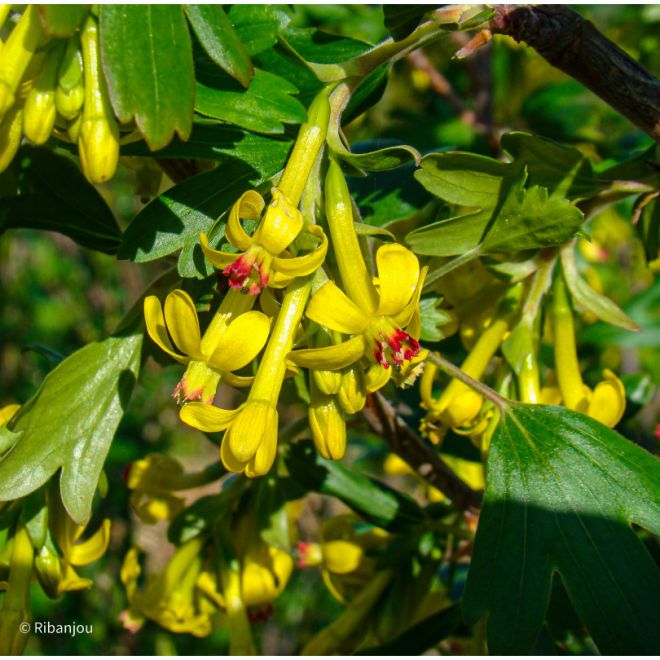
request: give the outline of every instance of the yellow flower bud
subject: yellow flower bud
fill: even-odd
[[[588,407],[588,415],[610,428],[615,427],[621,419],[625,411],[626,402],[624,386],[611,370],[604,370],[603,375],[605,379],[596,386],[590,399]]]
[[[22,127],[23,107],[16,105],[9,110],[0,124],[0,172],[3,172],[11,163],[20,145],[22,134]]]
[[[25,103],[23,119],[23,132],[26,138],[38,145],[45,143],[51,135],[55,122],[56,115],[55,94],[57,83],[57,73],[62,54],[62,47],[54,46],[47,54],[46,62],[36,84],[28,94]]]
[[[37,5],[27,5],[26,10],[0,50],[0,120],[4,118],[9,109],[13,106],[16,100],[16,95],[19,85],[42,36],[42,30],[38,14],[39,10]]]
[[[327,395],[330,395],[338,393],[342,382],[342,372],[325,370],[310,370],[315,384],[321,392]]]
[[[79,155],[83,172],[90,182],[96,184],[109,180],[115,172],[119,155],[119,129],[111,108],[100,62],[98,27],[93,15],[89,15],[85,22],[81,37],[85,77],[85,98],[78,141]]]
[[[366,387],[364,373],[361,366],[357,363],[343,370],[341,380],[341,384],[338,395],[338,400],[345,413],[352,414],[359,412],[364,407],[366,400]]]
[[[67,42],[66,50],[58,72],[58,81],[55,100],[57,110],[62,117],[68,120],[74,119],[79,113],[82,108],[84,100],[83,69],[83,63],[79,40],[77,36],[70,38]]]
[[[314,383],[311,383],[311,400],[308,411],[310,428],[316,448],[324,458],[337,460],[343,457],[346,447],[346,426],[343,412],[338,405],[335,397],[318,391]]]

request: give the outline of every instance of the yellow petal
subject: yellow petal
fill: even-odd
[[[83,542],[75,543],[70,546],[67,558],[70,564],[74,566],[82,566],[93,562],[100,558],[106,551],[110,540],[110,530],[111,524],[109,519],[105,519],[97,532]]]
[[[305,313],[308,318],[325,327],[346,334],[358,334],[364,331],[369,319],[332,281],[328,281],[313,295]]]
[[[234,205],[231,210],[225,231],[225,235],[228,241],[237,248],[242,251],[247,250],[254,241],[244,230],[241,223],[241,219],[250,220],[258,220],[263,210],[265,204],[261,195],[253,190],[244,193]]]
[[[625,411],[626,402],[625,395],[625,390],[621,381],[610,370],[606,370],[602,373],[605,379],[596,386],[589,402],[588,409],[588,415],[610,428],[615,427],[621,419]]]
[[[299,366],[307,368],[313,368],[325,370],[330,370],[341,369],[349,366],[357,361],[364,356],[366,348],[364,339],[361,334],[347,341],[339,344],[323,348],[295,350],[288,354],[287,359]]]
[[[284,276],[295,277],[307,275],[316,271],[323,263],[325,259],[328,247],[328,239],[320,226],[315,225],[308,228],[308,231],[317,235],[321,238],[321,244],[304,256],[293,257],[289,258],[283,257],[277,257],[273,259],[273,269]]]
[[[198,402],[192,402],[185,405],[180,409],[179,416],[182,421],[192,427],[207,432],[215,432],[224,430],[230,426],[240,409],[232,410],[225,410],[209,404]]]
[[[259,242],[271,255],[277,256],[287,248],[299,234],[304,224],[302,213],[291,203],[287,197],[276,188],[272,188],[272,200],[267,208],[263,219],[254,235],[254,240]]]
[[[229,441],[232,455],[240,462],[246,462],[253,458],[262,444],[267,443],[277,444],[278,416],[277,410],[269,401],[255,400],[248,400],[244,407],[233,422],[229,431],[225,437],[225,441]]]
[[[185,291],[177,289],[169,294],[165,300],[164,313],[167,328],[176,346],[186,354],[192,357],[200,357],[201,334],[197,314],[193,300]]]
[[[209,244],[208,239],[204,233],[200,233],[200,245],[205,256],[214,267],[220,270],[233,263],[240,257],[242,253],[232,253],[220,251],[210,247]]]
[[[337,574],[345,574],[353,572],[359,567],[364,555],[363,549],[358,544],[342,540],[334,540],[322,544],[323,559],[324,566],[329,572]]]
[[[159,300],[156,296],[151,295],[146,297],[144,301],[144,309],[145,323],[147,331],[152,340],[164,351],[178,361],[185,364],[189,361],[189,358],[176,352],[170,341],[166,326],[161,304]]]
[[[366,400],[366,389],[364,373],[362,367],[355,364],[344,370],[338,395],[338,401],[344,411],[349,414],[354,414],[360,411],[364,407]]]
[[[253,562],[246,562],[242,575],[242,597],[246,606],[257,606],[269,603],[277,596],[277,591],[273,574],[268,568],[260,564]]]
[[[265,439],[259,446],[255,454],[245,467],[245,476],[252,478],[262,476],[268,473],[274,462],[277,451],[277,438],[270,437]]]
[[[420,276],[420,269],[418,260],[415,254],[400,244],[390,244],[379,247],[376,256],[379,284],[379,292],[380,300],[378,308],[378,315],[393,316],[401,312],[413,298]]]
[[[379,364],[372,364],[367,371],[365,377],[365,383],[367,392],[372,393],[384,387],[389,381],[392,376],[393,369],[385,369]]]
[[[425,278],[428,271],[428,267],[424,267],[421,272],[415,291],[408,304],[397,314],[393,318],[396,323],[402,328],[406,328],[411,322],[415,313],[419,311],[419,302],[421,295]],[[420,322],[420,332],[421,330],[421,320]],[[414,327],[413,330],[418,331]]]
[[[237,317],[229,324],[219,340],[215,350],[209,359],[209,363],[214,367],[222,371],[229,372],[239,369],[253,360],[263,347],[268,337],[270,330],[270,322],[266,315],[258,311],[249,311]]]
[[[222,381],[228,385],[235,387],[250,387],[254,381],[254,376],[238,376],[234,374],[228,372],[223,375]]]
[[[244,471],[246,466],[246,462],[241,462],[233,455],[226,434],[221,443],[220,452],[220,458],[225,468],[231,472],[240,473]]]
[[[343,412],[339,407],[334,396],[323,394],[312,384],[312,394],[308,414],[309,424],[317,451],[325,458],[338,460],[344,455],[346,447],[346,426]]]

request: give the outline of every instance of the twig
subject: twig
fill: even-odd
[[[450,498],[456,507],[462,510],[470,508],[477,509],[481,506],[482,493],[471,488],[460,479],[429,446],[425,444],[422,440],[395,411],[391,404],[379,393],[374,393],[367,398],[367,403],[363,411],[364,417],[375,432],[383,438],[393,452],[404,460],[423,478]]]
[[[660,81],[646,70],[616,45],[605,37],[588,21],[565,5],[492,5],[496,12],[490,26],[492,31],[510,36],[517,41],[523,41],[536,50],[552,65],[579,81],[655,140],[660,142]]]

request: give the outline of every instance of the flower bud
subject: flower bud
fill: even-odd
[[[0,124],[0,172],[3,172],[11,163],[20,145],[22,134],[22,127],[23,107],[16,105],[9,110]]]
[[[61,47],[55,46],[48,52],[46,62],[36,84],[28,94],[25,103],[23,119],[23,132],[26,138],[38,145],[45,143],[51,135],[55,122],[56,115],[55,94],[57,83],[57,74],[62,53]]]
[[[321,370],[312,370],[312,377],[316,386],[323,394],[330,395],[338,393],[341,385],[342,379],[341,373],[337,371]]]
[[[90,15],[85,22],[81,38],[85,77],[85,98],[78,141],[79,155],[83,172],[90,182],[96,184],[104,182],[111,178],[115,171],[119,155],[119,129],[111,108],[105,82],[100,64],[98,29],[95,19]]]
[[[345,369],[342,374],[340,389],[338,395],[338,401],[344,411],[349,414],[353,414],[359,412],[364,407],[366,400],[366,388],[364,374],[362,368],[357,364]]]
[[[343,412],[338,405],[335,397],[321,392],[312,383],[311,390],[311,400],[308,412],[309,423],[315,445],[320,454],[327,459],[340,459],[344,455],[346,447],[346,426]]]

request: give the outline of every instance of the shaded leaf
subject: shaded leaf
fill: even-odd
[[[570,184],[562,194],[570,200],[593,195],[598,191],[597,181],[589,160],[577,149],[563,146],[549,139],[523,132],[512,132],[502,135],[501,147],[508,152],[514,160],[526,164],[529,176],[529,184],[543,186],[552,194],[566,179],[567,173],[573,172]]]
[[[112,212],[95,187],[90,184],[81,173],[79,168],[68,158],[54,153],[48,149],[25,145],[21,148],[13,162],[13,168],[16,186],[12,192],[18,193],[0,197],[0,233],[10,228],[25,228],[58,231],[85,247],[109,254],[116,254],[121,238],[121,233]]]
[[[87,345],[64,360],[48,374],[34,397],[24,405],[8,426],[0,430],[0,446],[8,437],[13,447],[0,461],[0,500],[6,501],[23,497],[41,486],[61,467],[60,488],[63,502],[69,514],[79,524],[85,524],[90,517],[92,500],[110,444],[127,405],[139,368],[142,334],[111,338]]]
[[[393,5],[387,4],[383,6],[385,27],[389,30],[395,40],[400,40],[409,35],[419,24],[426,13],[430,11],[432,7],[428,5]]]
[[[447,310],[440,307],[441,299],[435,296],[422,298],[419,305],[421,320],[421,339],[424,341],[436,342],[441,340],[449,335],[442,329],[446,326],[453,326],[453,330],[456,330],[455,316],[451,315]]]
[[[405,241],[416,253],[425,255],[442,257],[462,254],[477,249],[481,243],[482,238],[491,218],[492,210],[485,210],[469,214],[448,218],[417,229],[405,236]]]
[[[376,526],[392,531],[404,531],[418,526],[424,519],[424,512],[412,499],[375,480],[354,472],[336,462],[323,459],[309,442],[299,442],[288,447],[284,462],[292,479],[301,484],[304,488],[339,498],[357,513]]]
[[[138,262],[152,261],[180,250],[178,270],[183,277],[206,277],[213,271],[205,260],[199,244],[199,233],[211,231],[219,216],[228,211],[244,191],[261,185],[280,170],[288,153],[289,145],[273,141],[273,151],[263,152],[253,166],[248,162],[228,157],[215,169],[195,176],[173,187],[148,204],[132,221],[125,231],[118,257]],[[219,239],[222,235],[224,225],[220,224],[212,237]]]
[[[190,34],[180,5],[101,5],[100,10],[100,28],[103,65],[113,109],[122,123],[129,123],[133,118],[152,150],[163,148],[176,133],[185,140],[192,129],[194,84],[195,77]]]
[[[48,36],[61,38],[68,37],[74,34],[89,10],[90,5],[82,4],[77,5],[63,4],[43,4],[39,6],[39,14],[42,26],[45,32]]]
[[[354,655],[379,656],[405,656],[420,655],[443,640],[454,632],[461,623],[460,605],[456,604],[425,619],[413,626],[385,644],[360,650]]]
[[[248,51],[241,41],[222,6],[218,5],[202,5],[194,4],[184,6],[184,10],[198,39],[208,55],[216,64],[246,87],[250,84],[254,72]]]
[[[488,478],[463,605],[467,621],[475,622],[488,610],[488,644],[492,654],[527,654],[533,649],[549,602],[552,573],[557,570],[573,605],[601,651],[607,654],[657,654],[660,650],[660,608],[656,607],[660,578],[651,558],[631,526],[633,522],[657,534],[660,529],[660,494],[657,459],[593,419],[563,408],[537,405],[514,404],[508,405],[491,441],[488,464]]]

